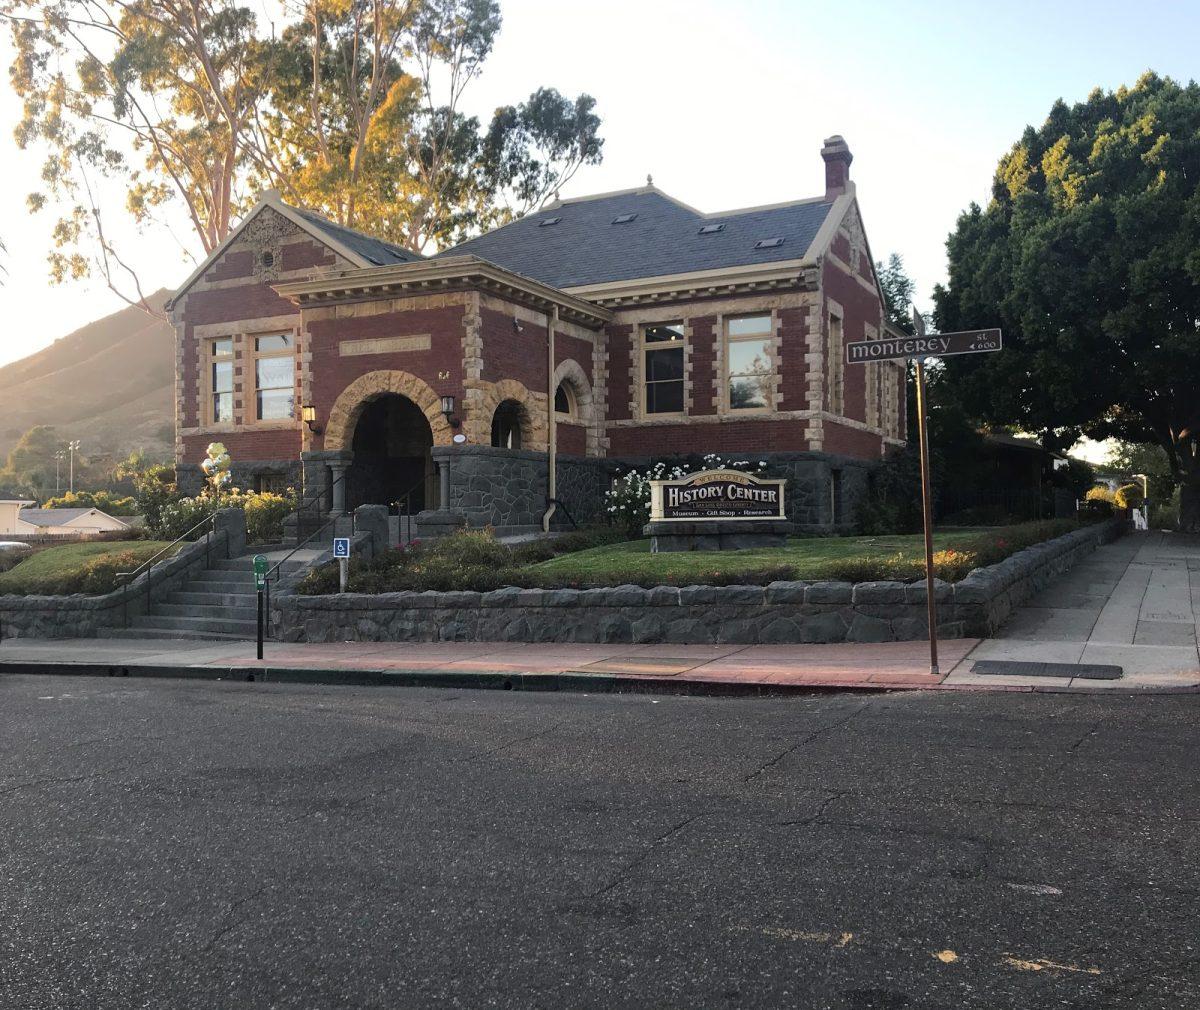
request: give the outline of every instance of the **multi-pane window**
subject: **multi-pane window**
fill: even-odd
[[[775,371],[771,355],[772,335],[772,318],[770,314],[728,318],[726,325],[726,367],[729,410],[767,410],[772,404]]]
[[[229,337],[215,339],[209,342],[209,387],[210,393],[209,422],[215,424],[233,422],[233,394],[234,358],[233,339]]]
[[[644,392],[644,410],[647,415],[680,413],[684,412],[684,354],[685,340],[683,323],[659,323],[645,326],[642,331]]]
[[[295,384],[295,369],[293,339],[290,334],[275,334],[255,337],[255,374],[256,416],[258,420],[279,420],[292,418],[294,414]]]
[[[844,415],[844,343],[842,321],[838,315],[829,316],[826,356],[826,370],[827,411],[837,415]]]
[[[882,423],[881,383],[883,364],[879,362],[870,362],[865,365],[865,414],[864,419],[870,427],[879,428]]]

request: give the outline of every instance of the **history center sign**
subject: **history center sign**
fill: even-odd
[[[717,520],[721,521],[752,520],[785,520],[785,479],[763,479],[734,470],[720,469],[699,472],[677,480],[651,480],[651,522]]]

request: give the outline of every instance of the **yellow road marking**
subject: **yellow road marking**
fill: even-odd
[[[739,925],[730,928],[738,931],[749,930],[754,930],[764,935],[777,938],[796,942],[831,943],[838,948],[845,948],[853,939],[855,935],[851,932],[843,932],[836,935],[830,932],[820,931],[807,931],[781,927],[764,926],[760,927],[754,927]]]
[[[1029,960],[1016,958],[1010,955],[1006,955],[1002,958],[1002,962],[1020,970],[1039,972],[1044,970],[1061,971],[1098,975],[1102,973],[1101,969],[1093,967],[1082,967],[1057,963],[1044,959],[1037,959]]]

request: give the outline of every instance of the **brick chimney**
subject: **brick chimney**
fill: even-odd
[[[846,192],[849,182],[849,168],[853,157],[844,139],[838,134],[825,139],[821,154],[825,163],[826,199],[831,199]]]

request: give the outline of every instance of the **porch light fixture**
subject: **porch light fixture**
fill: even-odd
[[[451,427],[457,429],[461,423],[459,419],[454,417],[455,407],[455,397],[452,395],[441,395],[441,410]]]
[[[306,404],[301,407],[302,420],[313,434],[320,434],[322,430],[320,426],[316,424],[316,407],[311,404]]]

